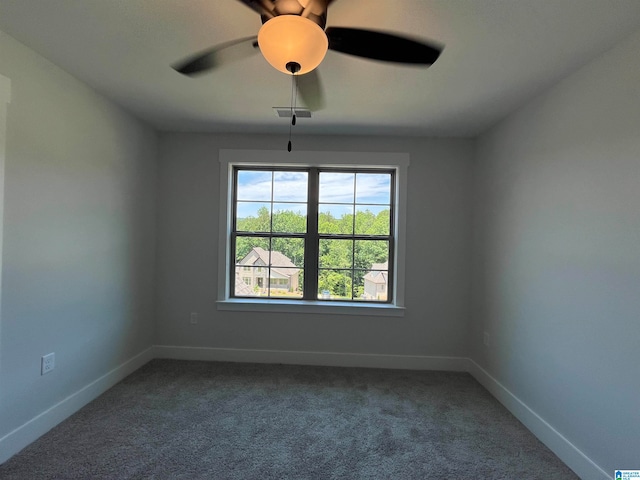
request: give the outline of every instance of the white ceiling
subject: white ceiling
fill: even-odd
[[[640,27],[640,0],[335,0],[329,9],[327,26],[346,26],[386,30],[434,40],[446,46],[439,60],[430,68],[398,66],[369,61],[329,51],[319,69],[326,98],[325,108],[298,122],[298,133],[325,133],[471,136],[483,131],[537,93],[572,72]],[[272,107],[289,105],[291,88],[289,77],[273,69],[259,54],[193,79],[182,76],[169,67],[194,52],[231,40],[256,34],[261,24],[259,16],[237,0],[0,0],[0,29],[36,51],[152,125],[163,130],[225,132],[281,132],[289,123],[273,114]]]

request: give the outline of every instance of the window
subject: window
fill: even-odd
[[[385,310],[388,315],[390,309],[402,310],[403,304],[404,229],[407,216],[402,209],[406,196],[404,189],[408,159],[406,154],[322,152],[287,152],[222,150],[219,157],[222,165],[221,188],[221,265],[226,266],[220,276],[219,309],[263,310],[267,306],[279,306],[275,310],[301,311],[320,306],[339,312],[341,307],[346,307],[345,313],[363,314],[371,308]],[[254,278],[253,289],[244,288],[234,280],[242,271]]]
[[[358,169],[303,167],[299,168],[273,167],[233,166],[233,227],[231,233],[231,261],[237,272],[251,262],[261,263],[255,270],[270,279],[258,292],[248,292],[244,289],[233,289],[231,297],[283,298],[312,300],[390,302],[392,298],[388,293],[393,276],[389,274],[394,243],[393,195],[395,182],[395,171],[388,169]],[[365,294],[365,286],[374,272],[378,294],[373,296]]]

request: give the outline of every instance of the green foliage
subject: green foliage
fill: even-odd
[[[382,263],[388,260],[388,241],[374,240],[324,239],[319,242],[319,271],[318,286],[320,291],[328,290],[333,297],[358,298],[363,292],[363,278],[374,263]],[[269,239],[258,235],[272,231],[280,233],[305,233],[307,218],[305,214],[288,210],[275,212],[271,219],[268,208],[259,208],[257,217],[237,218],[237,231],[257,233],[252,237],[236,237],[236,261],[241,261],[255,246],[268,250],[280,251],[296,265],[302,269],[304,260],[304,240],[296,238],[274,238],[270,249]],[[358,211],[355,216],[349,213],[337,218],[328,213],[319,213],[318,228],[320,233],[352,235],[354,233],[368,235],[388,235],[390,214],[388,209],[375,214],[369,210]]]
[[[258,237],[236,237],[236,262],[238,262],[244,258],[254,247],[260,247],[268,251],[269,249],[269,242],[268,238]]]
[[[290,259],[297,267],[302,268],[304,265],[304,239],[300,238],[274,238],[272,242],[272,250],[282,253]]]
[[[318,284],[320,291],[328,290],[332,296],[337,297],[351,298],[352,281],[348,273],[349,272],[328,270],[321,270],[319,275]]]
[[[306,223],[307,217],[299,212],[294,212],[287,210],[283,211],[277,211],[273,216],[273,232],[284,233],[306,233]]]
[[[270,232],[271,229],[270,224],[270,214],[269,209],[265,207],[261,207],[257,212],[258,216],[256,217],[250,216],[243,219],[237,219],[237,231],[254,232]]]
[[[339,218],[335,218],[331,213],[325,212],[320,212],[318,220],[318,229],[319,233],[328,234],[353,234],[353,214],[346,214]]]

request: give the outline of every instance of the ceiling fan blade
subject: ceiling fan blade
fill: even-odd
[[[394,34],[377,31],[340,27],[330,27],[325,30],[329,41],[329,49],[343,53],[375,60],[407,64],[430,65],[437,60],[442,50],[441,46],[434,44],[430,44]]]
[[[325,106],[324,92],[318,71],[316,69],[308,73],[297,77],[298,92],[302,100],[309,110],[314,111],[322,110]]]
[[[275,16],[274,12],[275,8],[274,3],[270,0],[239,0],[239,1],[258,13],[267,17],[267,18],[271,18]]]
[[[256,36],[251,36],[225,43],[199,53],[186,59],[172,67],[176,71],[185,75],[190,76],[216,68],[224,64],[246,58],[259,51]]]

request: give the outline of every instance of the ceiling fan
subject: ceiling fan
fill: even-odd
[[[429,66],[437,60],[442,50],[440,45],[386,32],[346,27],[329,27],[325,29],[328,6],[336,0],[238,0],[260,15],[263,24],[257,35],[225,43],[194,55],[176,64],[173,68],[180,73],[190,76],[216,68],[230,60],[241,58],[260,51],[268,62],[279,71],[299,77],[299,92],[303,100],[311,110],[318,110],[323,104],[319,78],[315,69],[321,63],[328,49],[338,52],[374,60],[404,64]]]

